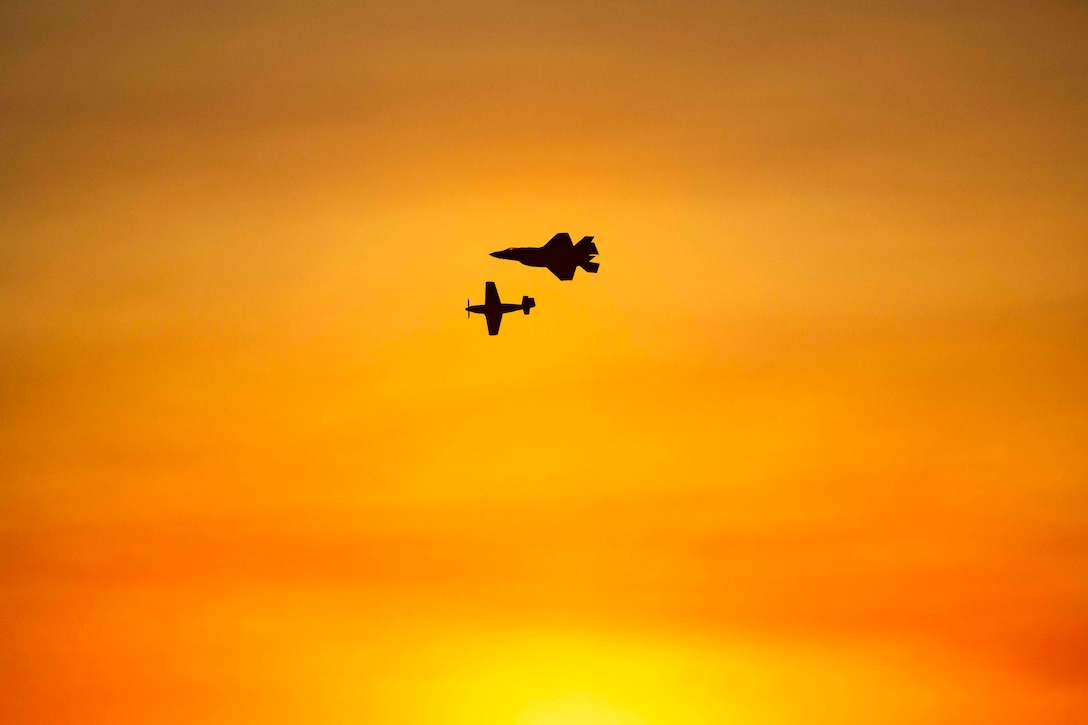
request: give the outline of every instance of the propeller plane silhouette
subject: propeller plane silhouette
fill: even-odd
[[[501,303],[495,282],[487,281],[485,288],[485,302],[481,305],[472,305],[470,299],[465,309],[471,318],[472,313],[483,314],[486,318],[489,335],[493,336],[498,334],[503,315],[510,312],[522,310],[526,316],[536,304],[532,297],[524,296],[521,304],[507,303]]]

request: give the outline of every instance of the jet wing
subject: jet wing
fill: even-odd
[[[488,312],[485,314],[488,330],[488,334],[493,336],[498,334],[503,315],[502,311],[497,310]]]
[[[573,245],[572,241],[568,233],[557,233],[545,246],[545,248],[556,247],[572,247]]]
[[[494,282],[488,281],[485,288],[485,306],[496,306],[501,304],[497,288]]]
[[[576,270],[577,265],[572,262],[562,262],[549,265],[547,268],[560,280],[572,280]]]

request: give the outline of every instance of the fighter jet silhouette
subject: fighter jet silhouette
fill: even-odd
[[[575,246],[568,233],[558,233],[545,246],[537,248],[512,248],[491,253],[493,257],[515,260],[527,266],[546,267],[561,280],[571,280],[579,266],[590,273],[597,273],[599,264],[590,260],[598,253],[592,236],[583,237]]]
[[[485,290],[485,303],[481,305],[472,305],[469,299],[466,309],[467,313],[479,313],[484,315],[487,322],[488,334],[493,336],[498,334],[503,314],[521,309],[527,316],[536,303],[533,298],[524,295],[522,304],[502,303],[499,297],[495,283],[488,280]]]

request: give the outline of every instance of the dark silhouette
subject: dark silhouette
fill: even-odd
[[[545,246],[537,248],[525,247],[508,249],[491,253],[494,257],[519,261],[526,266],[545,267],[561,280],[571,280],[579,266],[590,273],[597,273],[599,264],[590,260],[598,253],[592,236],[583,237],[575,246],[568,233],[558,233]]]
[[[485,291],[485,303],[481,305],[472,305],[470,300],[465,308],[468,313],[479,313],[484,315],[487,322],[488,334],[493,336],[498,334],[502,318],[505,313],[522,310],[527,316],[536,303],[532,297],[524,296],[521,304],[501,303],[495,282],[487,281]]]

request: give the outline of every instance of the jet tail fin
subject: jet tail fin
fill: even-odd
[[[531,309],[536,306],[534,298],[527,296],[523,296],[522,308],[525,315],[529,314]]]
[[[600,265],[599,263],[586,260],[579,265],[587,272],[592,273],[597,273]]]
[[[575,249],[590,256],[598,254],[598,251],[592,236],[585,236],[575,245]]]

